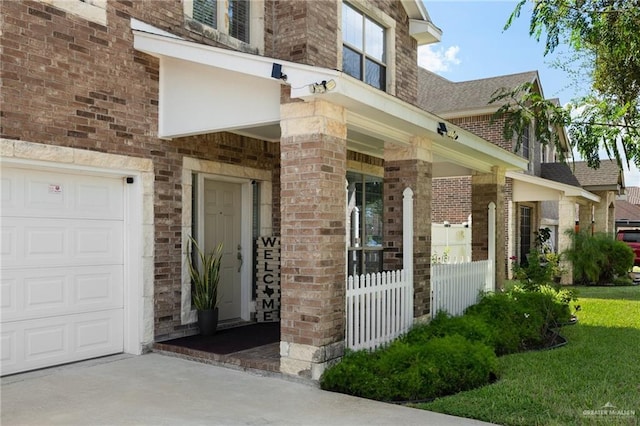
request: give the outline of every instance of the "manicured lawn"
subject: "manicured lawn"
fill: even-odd
[[[420,404],[419,408],[505,425],[640,425],[640,286],[630,287],[577,287],[580,308],[578,324],[564,327],[560,333],[570,341],[567,345],[559,349],[510,355],[499,358],[500,366],[500,379],[494,384],[477,389],[438,399],[430,403]],[[589,414],[589,410],[602,410],[607,403],[616,407],[603,410],[608,414]]]

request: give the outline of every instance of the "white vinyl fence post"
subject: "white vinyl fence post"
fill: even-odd
[[[489,264],[487,272],[488,277],[486,290],[491,291],[495,291],[495,276],[496,254],[496,205],[494,202],[490,202],[488,206],[488,256]]]

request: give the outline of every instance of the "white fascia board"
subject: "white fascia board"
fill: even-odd
[[[522,170],[527,168],[528,161],[485,140],[474,134],[449,123],[445,120],[342,73],[339,77],[335,78],[336,86],[334,90],[321,94],[311,94],[307,89],[296,91],[292,90],[292,98],[296,96],[304,100],[323,97],[332,102],[345,106],[349,112],[348,117],[353,119],[363,133],[366,133],[366,127],[369,123],[375,131],[378,138],[401,144],[408,144],[412,135],[428,137],[433,142],[432,147],[434,153],[475,170],[489,172],[493,166],[500,166],[510,170]],[[455,130],[458,135],[457,140],[438,134],[436,130],[440,122],[445,122],[449,130]]]
[[[429,16],[426,7],[423,2],[423,0],[402,0],[401,2],[410,19],[429,20]]]
[[[582,188],[557,182],[539,177],[517,172],[507,171],[505,176],[516,181],[535,187],[540,194],[548,194],[550,190],[557,193],[553,198],[543,198],[538,200],[529,198],[527,200],[517,193],[517,189],[514,181],[514,186],[513,201],[536,201],[554,199],[559,200],[561,196],[574,197],[598,203],[602,200],[600,197]]]
[[[410,19],[409,24],[409,33],[417,42],[418,46],[436,43],[442,40],[442,31],[431,22],[422,20]]]
[[[291,62],[205,45],[181,39],[138,30],[134,30],[134,48],[156,57],[168,57],[224,69],[235,72],[286,84],[294,88],[300,89],[310,93],[308,88],[310,84],[329,80],[337,76],[339,72]],[[278,64],[282,66],[281,73],[287,76],[286,81],[271,78],[273,64]]]
[[[182,40],[182,38],[176,35],[153,26],[142,21],[138,20],[134,18],[130,18],[130,23],[131,29],[152,34],[173,38]]]

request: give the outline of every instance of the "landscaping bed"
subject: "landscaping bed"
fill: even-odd
[[[423,401],[479,387],[493,382],[500,377],[498,356],[530,350],[538,350],[562,345],[567,341],[558,335],[557,328],[571,319],[569,303],[572,296],[564,290],[560,291],[548,286],[542,286],[534,291],[525,290],[517,287],[507,292],[484,295],[478,304],[468,308],[463,316],[453,317],[443,312],[438,313],[430,323],[416,326],[404,336],[385,347],[372,352],[366,351],[348,352],[340,363],[327,370],[321,380],[321,388],[367,398],[392,402]]]

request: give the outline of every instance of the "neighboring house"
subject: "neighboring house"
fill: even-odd
[[[580,229],[591,228],[593,232],[603,232],[613,234],[615,231],[616,209],[616,198],[625,192],[624,175],[616,162],[612,160],[601,160],[600,167],[595,169],[589,167],[586,162],[550,163],[542,165],[542,177],[557,182],[583,188],[585,190],[598,196],[599,201],[585,202],[579,205],[578,219],[576,223]]]
[[[489,238],[486,225],[488,202],[502,203],[505,175],[525,168],[527,161],[442,118],[418,108],[417,46],[438,41],[441,36],[421,0],[385,1],[117,1],[42,0],[2,2],[2,140],[2,375],[119,352],[140,354],[156,341],[197,333],[186,262],[188,236],[193,235],[209,250],[218,242],[224,243],[221,321],[235,323],[257,320],[254,243],[263,235],[280,246],[280,310],[281,372],[318,378],[327,363],[344,354],[346,274],[408,268],[413,272],[415,317],[429,314],[431,220],[415,214],[413,225],[413,265],[402,265],[403,244],[402,203],[404,189],[412,189],[415,212],[431,211],[432,178],[473,174],[474,248],[486,255]],[[442,132],[443,126],[457,133],[457,140]]]
[[[552,236],[554,246],[561,251],[571,242],[564,234],[565,229],[574,228],[575,204],[599,205],[601,196],[566,182],[559,182],[547,179],[542,175],[544,163],[557,161],[558,157],[554,147],[541,144],[535,137],[532,125],[523,136],[523,142],[516,153],[529,163],[525,172],[508,172],[501,178],[504,186],[503,197],[504,221],[502,225],[502,233],[497,236],[497,241],[504,241],[503,256],[500,260],[506,274],[510,265],[510,258],[524,259],[535,244],[535,232],[542,227],[548,227],[553,231]],[[543,95],[538,73],[534,71],[463,82],[452,82],[424,69],[419,69],[419,102],[422,107],[461,127],[466,129],[511,152],[516,151],[516,140],[505,141],[503,135],[504,117],[493,117],[502,103],[489,103],[500,89],[510,90],[525,83],[532,84],[533,89]],[[445,222],[462,223],[471,213],[475,233],[475,215],[482,213],[470,207],[468,200],[473,196],[471,186],[476,177],[460,173],[458,177],[433,178],[432,222],[437,223]],[[564,128],[557,128],[561,143],[567,153],[569,146]],[[570,280],[570,274],[566,274],[565,280]],[[474,248],[474,259],[478,252]]]
[[[620,229],[636,229],[640,228],[640,187],[625,187],[625,193],[618,196],[615,202],[615,227],[616,231]]]

